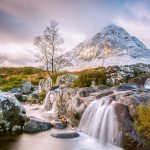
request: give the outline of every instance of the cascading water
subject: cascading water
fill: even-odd
[[[54,111],[55,111],[56,103],[56,98],[55,100],[56,96],[56,93],[53,91],[49,91],[46,95],[46,96],[44,100],[44,108],[49,111],[49,110]]]
[[[57,108],[56,110],[57,104],[57,98],[59,90],[60,89],[57,89],[53,91],[49,91],[46,95],[45,99],[44,100],[44,108],[47,112],[50,117],[54,117],[55,119]]]
[[[150,78],[148,78],[145,83],[144,86],[145,89],[150,89]]]
[[[39,93],[43,91],[43,90],[46,91],[47,94],[51,86],[51,84],[52,82],[50,78],[46,78],[48,79],[44,79],[40,80],[39,85]]]
[[[116,114],[115,115],[114,108],[115,102],[113,101],[108,97],[104,97],[99,100],[96,100],[94,101],[90,104],[89,105],[85,111],[81,119],[79,126],[79,131],[83,132],[87,134],[100,140],[101,141],[106,142],[119,146],[121,146],[121,137],[122,133],[119,129],[119,127]]]

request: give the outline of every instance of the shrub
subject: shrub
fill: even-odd
[[[149,106],[139,105],[136,110],[137,110],[137,113],[138,115],[134,124],[135,128],[137,131],[144,139],[149,140],[150,140],[150,104]]]
[[[43,103],[44,99],[46,96],[46,91],[45,90],[41,91],[38,95],[40,104],[41,103]]]
[[[73,86],[74,87],[87,87],[91,86],[91,82],[94,81],[95,81],[96,85],[102,85],[106,84],[106,76],[105,71],[101,70],[93,70],[95,71],[87,72],[86,74],[86,72],[82,74],[80,74],[78,78],[74,81]]]
[[[22,73],[26,75],[32,75],[33,73],[33,68],[29,67],[24,67],[24,69]]]

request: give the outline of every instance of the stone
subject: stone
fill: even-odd
[[[59,86],[51,86],[50,90],[53,91],[59,88]]]
[[[128,110],[128,107],[122,104],[117,103],[116,105],[115,103],[115,109],[117,117],[119,124],[119,128],[123,129],[122,130],[123,141],[122,146],[127,150],[138,150],[136,149],[143,150],[141,149],[140,148],[140,147],[142,143],[142,141],[140,141],[140,137],[139,136],[136,132],[135,128],[134,127],[134,121],[132,117],[131,118],[130,114]]]
[[[23,102],[27,101],[27,99],[28,95],[23,94],[22,96],[22,100]]]
[[[28,94],[32,92],[34,90],[32,88],[33,86],[31,82],[32,81],[23,81],[22,84],[22,93],[24,94]]]
[[[15,134],[17,134],[22,132],[22,127],[17,125],[16,125],[12,128],[12,132]]]
[[[67,74],[60,76],[57,78],[56,85],[65,85],[70,87],[73,83],[73,81],[74,81],[79,77],[77,75],[71,74]]]
[[[31,102],[32,103],[36,103],[37,102],[39,98],[38,93],[38,91],[35,91],[33,92],[27,96],[27,101]]]
[[[30,116],[27,120],[26,118],[26,121],[23,127],[23,131],[27,133],[35,133],[48,130],[51,129],[52,125],[48,122],[46,122],[42,120],[31,116],[31,118]]]
[[[25,109],[21,104],[16,98],[13,94],[8,93],[4,92],[1,92],[0,95],[0,134],[10,134],[14,132],[14,131],[18,129],[15,129],[20,126],[21,127],[23,126],[26,118],[26,113]]]
[[[53,121],[52,126],[53,124],[53,128],[58,129],[65,129],[67,126],[67,120],[65,119],[61,119]]]
[[[126,90],[138,91],[140,87],[140,86],[134,83],[126,83],[122,84],[117,87],[117,91],[128,91]]]
[[[52,133],[50,134],[52,137],[64,139],[69,139],[76,138],[80,136],[79,133],[75,132],[66,132],[62,133]]]
[[[57,122],[53,124],[53,128],[58,129],[66,129],[64,128],[68,127],[60,122]]]
[[[150,78],[150,65],[142,64],[133,64],[133,65],[117,66],[110,66],[106,68],[107,84],[107,85],[111,86],[118,85],[121,83],[130,82],[134,83],[134,82],[139,84],[142,85],[143,85],[147,78]]]
[[[13,93],[16,98],[20,101],[22,101],[22,94],[20,93]]]
[[[22,89],[20,88],[14,88],[9,91],[12,93],[17,93],[21,94],[22,93]]]
[[[95,96],[96,99],[99,99],[105,96],[107,96],[113,94],[114,92],[110,90],[100,90],[100,91],[89,94],[92,96]]]

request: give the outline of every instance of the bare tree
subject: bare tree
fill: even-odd
[[[35,56],[36,56],[38,62],[42,63],[43,67],[45,68],[48,74],[52,79],[53,81],[53,77],[58,73],[58,71],[67,65],[67,60],[63,57],[62,53],[63,49],[62,48],[62,44],[64,43],[63,39],[60,35],[59,32],[58,23],[52,20],[50,23],[50,25],[46,27],[46,28],[42,34],[34,39],[34,44],[36,47],[38,52],[37,53]]]
[[[0,65],[4,63],[7,59],[7,57],[3,55],[0,54]]]

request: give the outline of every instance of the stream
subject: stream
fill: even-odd
[[[50,130],[34,134],[28,134],[24,133],[18,136],[4,137],[0,137],[0,150],[122,150],[122,148],[114,146],[110,144],[106,144],[102,142],[101,143],[96,140],[96,139],[86,135],[87,134],[79,133],[80,137],[72,139],[62,139],[54,138],[50,136],[50,133],[57,132],[61,132],[68,131],[71,129],[60,130],[52,129]],[[46,121],[50,121],[50,120],[47,113],[42,109],[42,105],[33,104],[31,105],[27,104],[23,106],[26,108],[27,114],[28,115],[32,116],[37,117]]]

